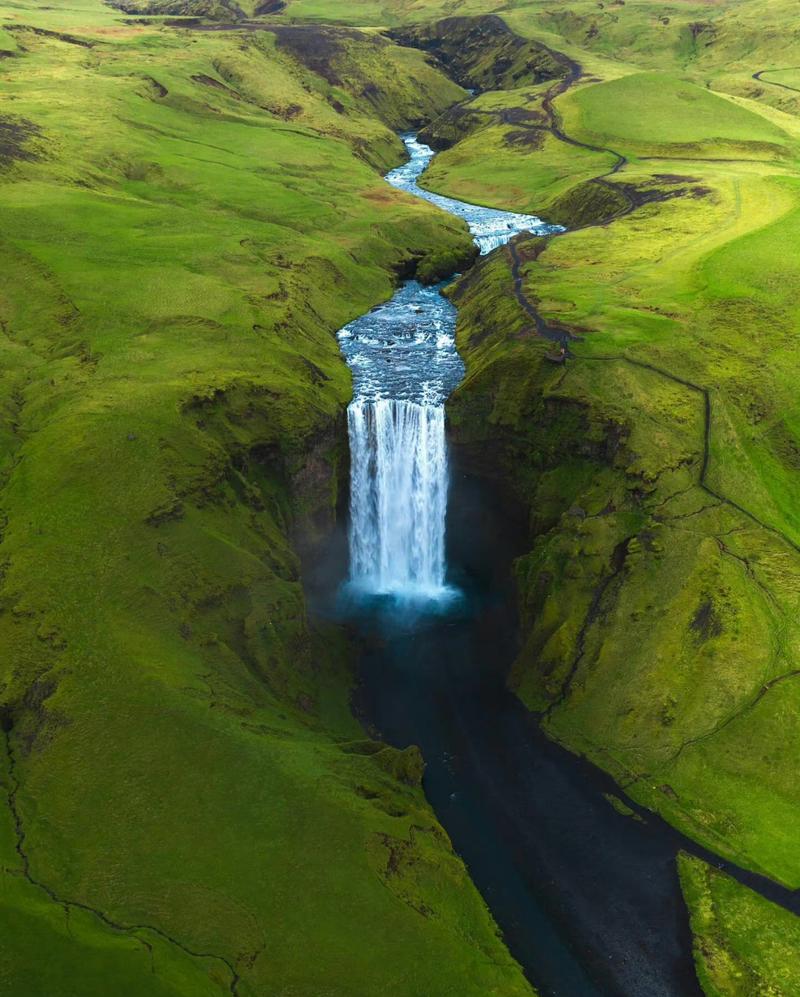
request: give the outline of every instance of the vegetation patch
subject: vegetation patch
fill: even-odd
[[[698,976],[708,997],[750,997],[755,994],[788,997],[800,991],[800,971],[796,956],[800,948],[800,918],[772,904],[756,893],[697,858],[682,854],[678,860],[682,889],[690,914]]]

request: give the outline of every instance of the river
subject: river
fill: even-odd
[[[351,460],[350,521],[350,585],[356,595],[387,596],[408,603],[451,601],[456,593],[446,581],[445,532],[449,474],[444,404],[463,377],[464,366],[455,346],[456,311],[438,287],[424,287],[414,280],[406,282],[389,301],[339,331],[339,343],[353,375],[354,396],[347,412]],[[472,205],[427,191],[416,182],[433,158],[433,151],[410,134],[405,136],[408,161],[385,176],[390,184],[429,201],[466,221],[481,253],[487,254],[523,231],[545,234],[559,229],[533,216]]]
[[[339,341],[354,378],[354,396],[348,412],[351,465],[349,573],[339,606],[363,635],[357,704],[362,715],[390,744],[419,744],[426,761],[424,791],[500,927],[507,944],[542,997],[694,997],[700,993],[693,968],[688,920],[676,874],[677,835],[655,817],[633,820],[619,813],[607,802],[612,780],[543,737],[534,719],[506,688],[505,675],[515,652],[517,632],[510,568],[520,536],[513,514],[486,485],[461,472],[448,451],[444,405],[465,372],[455,346],[455,310],[437,287],[427,288],[412,280],[404,283],[391,300],[340,330]],[[524,230],[543,234],[554,229],[536,217],[492,210],[432,194],[416,183],[434,154],[412,136],[404,137],[410,161],[386,176],[387,181],[465,219],[482,253],[490,252]]]

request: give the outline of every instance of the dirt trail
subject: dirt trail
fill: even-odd
[[[779,72],[783,72],[800,69],[800,67],[785,67],[782,69],[763,69],[752,74],[752,79],[765,84],[794,92],[800,93],[800,88],[795,87],[782,83],[770,80],[764,78],[764,74]]]
[[[610,154],[615,157],[615,162],[610,170],[593,178],[590,182],[604,186],[623,196],[628,202],[626,207],[603,221],[591,224],[605,224],[609,221],[627,215],[643,203],[631,190],[621,185],[611,183],[608,179],[621,171],[628,163],[627,157],[613,149],[584,142],[566,133],[561,126],[554,104],[555,99],[563,94],[582,78],[583,72],[581,65],[564,54],[550,50],[553,57],[566,68],[565,76],[552,85],[545,94],[542,105],[549,122],[548,129],[557,139],[572,146],[594,152]]]
[[[585,228],[603,226],[626,216],[649,200],[644,195],[639,196],[624,185],[611,183],[608,178],[620,172],[628,162],[627,157],[609,148],[585,143],[564,132],[554,107],[554,100],[571,88],[582,76],[581,65],[564,54],[551,51],[552,55],[566,67],[566,74],[548,89],[542,104],[549,121],[547,128],[559,140],[571,145],[591,151],[609,153],[617,158],[611,170],[594,178],[590,182],[602,184],[622,194],[628,202],[625,208],[606,218],[563,233],[556,233],[547,239],[552,239]],[[648,362],[633,359],[625,354],[602,357],[582,357],[569,353],[574,359],[591,362],[621,362],[649,370],[700,394],[703,402],[704,432],[701,467],[697,485],[713,498],[735,510],[755,524],[779,538],[795,551],[800,552],[800,546],[781,530],[767,523],[733,499],[712,487],[708,482],[712,412],[711,394],[708,388]],[[525,292],[521,268],[523,263],[516,245],[512,241],[508,246],[515,297],[522,308],[533,320],[538,335],[568,347],[571,342],[580,341],[580,337],[566,328],[548,323]],[[760,80],[762,73],[777,70],[763,70],[752,77]]]

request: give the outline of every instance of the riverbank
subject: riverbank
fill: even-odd
[[[479,481],[455,469],[448,523],[450,577],[463,593],[459,605],[432,616],[393,614],[365,615],[359,623],[365,634],[356,709],[378,734],[397,747],[418,744],[427,763],[423,784],[429,800],[502,930],[504,939],[539,993],[551,995],[689,995],[700,992],[694,975],[690,933],[675,866],[678,846],[665,826],[631,820],[608,805],[613,783],[547,739],[504,681],[516,647],[516,625],[510,564],[519,547],[519,522]]]
[[[647,563],[651,589],[662,570],[670,577],[669,553],[680,549],[681,533],[690,530],[695,538],[708,528],[710,535],[732,527],[740,538],[754,530],[761,530],[767,546],[792,551],[794,541],[789,516],[775,515],[774,498],[786,493],[780,487],[765,504],[766,491],[759,493],[759,473],[767,491],[778,483],[780,456],[763,435],[748,429],[746,434],[759,437],[762,453],[752,450],[754,473],[748,497],[737,490],[737,478],[725,478],[735,450],[746,446],[744,427],[733,428],[737,413],[732,410],[724,386],[729,382],[739,394],[737,404],[751,409],[764,404],[758,399],[758,380],[749,379],[743,394],[742,380],[729,381],[714,343],[700,332],[697,310],[686,297],[686,319],[682,316],[672,281],[679,272],[686,280],[696,259],[703,257],[703,242],[698,237],[698,221],[707,217],[710,238],[719,238],[719,230],[711,220],[718,218],[725,199],[710,185],[719,174],[717,166],[705,167],[698,161],[703,183],[701,196],[693,197],[687,183],[701,184],[700,177],[682,181],[683,194],[624,215],[608,229],[588,229],[561,237],[542,251],[540,246],[516,248],[517,259],[510,258],[513,279],[529,307],[523,310],[517,298],[518,316],[508,315],[512,325],[501,334],[517,359],[516,377],[531,377],[530,388],[535,384],[528,402],[531,413],[544,402],[551,408],[549,434],[538,424],[528,457],[518,456],[529,465],[526,473],[518,462],[512,474],[528,473],[534,491],[550,479],[554,488],[578,489],[562,497],[561,511],[553,504],[548,511],[534,499],[539,518],[536,531],[542,539],[550,530],[553,544],[562,544],[570,519],[564,519],[560,528],[556,522],[563,512],[574,505],[581,509],[568,531],[582,535],[592,551],[585,562],[587,577],[584,586],[580,564],[570,563],[571,581],[557,572],[553,587],[561,590],[556,618],[551,618],[544,604],[537,606],[535,627],[542,636],[533,637],[529,653],[556,657],[546,667],[542,661],[527,672],[521,659],[517,667],[515,682],[529,682],[521,690],[529,705],[547,711],[548,723],[569,697],[577,646],[574,641],[582,641],[582,621],[588,618],[591,630],[607,585],[618,587],[612,580],[623,581],[631,574],[641,556]],[[689,585],[684,585],[682,597],[697,604],[687,608],[686,632],[691,635],[693,614],[707,602],[720,607],[726,602],[731,621],[737,618],[736,659],[737,683],[741,682],[743,669],[749,669],[755,686],[740,685],[736,694],[730,684],[730,674],[723,662],[730,660],[726,642],[734,638],[722,616],[707,638],[681,648],[682,640],[676,640],[674,615],[665,618],[660,636],[661,651],[653,650],[649,660],[665,660],[664,647],[671,646],[682,656],[688,668],[697,663],[698,648],[702,648],[702,659],[713,659],[726,673],[721,683],[704,669],[704,694],[696,700],[703,703],[700,736],[706,751],[710,744],[703,734],[714,729],[736,710],[728,695],[741,696],[743,704],[751,701],[765,682],[792,671],[788,660],[783,668],[780,650],[765,676],[763,650],[771,644],[770,629],[784,626],[771,617],[770,600],[759,587],[758,578],[747,574],[747,553],[721,539],[703,556],[703,567],[696,581],[699,590],[692,597]],[[653,767],[669,756],[668,744],[674,743],[675,751],[686,741],[692,742],[698,731],[692,731],[691,710],[677,702],[665,707],[671,721],[650,726],[657,719],[651,710],[632,709],[629,755],[620,746],[621,727],[615,735],[606,727],[592,756],[599,760],[607,752],[616,759],[616,774],[624,781],[653,783]],[[517,344],[518,329],[529,326],[531,311],[537,313],[533,331],[540,334],[542,323],[572,336],[571,350],[576,358],[565,373],[555,372],[542,365],[543,346]],[[489,371],[478,357],[491,355],[493,393],[496,389],[499,367],[507,359],[497,348],[499,340],[486,335],[486,329],[469,329],[470,317],[466,315],[462,333],[464,343],[477,333],[482,336],[480,349],[466,347],[466,356],[473,356],[473,373],[486,377]],[[708,351],[704,356],[716,367],[716,377],[698,378],[694,361],[689,365],[685,340],[673,338],[669,332],[688,320],[690,313],[694,319],[694,335],[700,334]],[[471,276],[465,283],[463,302],[473,302],[483,316],[488,296],[498,297],[501,291],[492,284],[501,272],[489,267],[480,275]],[[685,237],[695,245],[692,254],[685,254],[676,270],[663,269],[663,251],[653,233],[668,225],[677,244]],[[696,292],[706,302],[700,310],[710,336],[712,327],[718,328],[715,307],[730,316],[731,299],[712,293]],[[678,695],[695,696],[698,688],[682,684],[677,690],[668,673],[662,671],[657,696],[665,701]],[[607,286],[597,282],[598,266],[619,273],[622,259],[639,262],[629,276]],[[644,180],[644,170],[654,173],[663,168],[664,158],[652,166],[640,159],[626,170],[628,182]],[[636,541],[636,560],[623,559],[624,572],[614,568],[614,550],[620,551],[642,532],[648,539]],[[583,482],[577,469],[572,479],[558,478],[558,464],[567,464],[565,458],[588,471],[593,465],[597,470]],[[648,802],[664,812],[680,815],[674,796],[662,793],[665,799],[649,793]],[[727,327],[729,342],[744,322],[749,332],[753,329],[748,304],[743,301],[737,323],[730,322]],[[477,401],[474,397],[465,408],[457,409],[479,434],[486,433],[474,419]],[[716,848],[720,848],[726,835],[715,839],[709,830],[696,825],[692,832]],[[587,749],[588,717],[584,714],[576,721],[575,736],[580,731],[582,751]],[[707,682],[717,689],[720,713],[715,720],[708,715],[709,696],[714,697]],[[563,650],[546,651],[544,642],[557,631],[565,642]],[[660,313],[658,300],[652,296],[654,291],[670,295],[671,315]],[[790,598],[789,574],[773,593],[776,598]],[[650,267],[660,267],[661,282],[648,287],[646,283]],[[652,628],[652,616],[643,605],[633,619],[641,618],[645,626]],[[741,626],[750,616],[751,638],[743,644]],[[592,267],[592,282],[581,282],[580,266]],[[629,704],[633,689],[629,674],[624,682],[624,697]],[[643,760],[647,739],[652,737],[660,746],[653,745],[648,761]],[[594,511],[597,501],[614,510],[602,516]],[[644,765],[649,774],[644,781],[635,776],[636,766]],[[604,682],[598,693],[608,707],[609,688]],[[560,314],[556,303],[560,295],[571,303]],[[742,226],[759,224],[756,216],[741,217]],[[569,426],[559,423],[559,410],[574,421]],[[769,831],[759,835],[762,849],[768,849]],[[667,539],[658,534],[673,527],[680,532]],[[742,161],[743,178],[751,177],[746,157]],[[712,526],[715,514],[722,517],[728,526]],[[635,759],[633,776],[625,766],[625,758]],[[714,590],[719,585],[727,591],[724,598],[715,597]],[[733,797],[747,805],[748,794],[732,793]],[[646,684],[654,680],[649,666],[642,664],[650,679],[641,678]],[[680,796],[680,790],[669,777],[663,780]],[[601,626],[610,607],[603,604],[603,613],[597,621]],[[712,564],[720,564],[717,581],[713,580]],[[614,288],[604,298],[598,290],[603,286]],[[793,148],[791,132],[786,133],[787,150]],[[766,598],[765,617],[757,606]],[[763,385],[774,386],[771,371]],[[677,186],[680,178],[670,176],[666,181]],[[623,532],[623,519],[630,516],[627,532]],[[620,242],[614,237],[618,229],[625,232]],[[669,505],[680,498],[680,508],[670,509]],[[720,804],[730,813],[731,799]],[[743,864],[759,862],[753,854]],[[751,581],[755,592],[744,595]],[[605,653],[614,654],[605,639]],[[557,490],[549,496],[550,503],[557,499]],[[597,86],[578,91],[587,95]],[[591,560],[598,556],[607,568]],[[743,602],[732,593],[739,588]],[[733,167],[727,164],[725,170],[728,178]],[[741,861],[744,855],[741,851],[733,854]],[[678,219],[683,217],[686,228],[679,226]],[[652,305],[643,305],[649,293]],[[717,774],[714,764],[705,770]],[[705,778],[698,769],[693,778]],[[626,404],[620,405],[619,398],[627,396]],[[547,445],[559,448],[548,454]],[[629,479],[629,486],[622,485],[626,474]],[[696,787],[693,791],[703,794],[706,790]],[[654,689],[648,684],[647,699]],[[740,554],[742,560],[737,562],[733,554]],[[469,391],[469,374],[464,390]],[[732,560],[730,567],[719,563]],[[779,212],[785,204],[779,199]],[[727,421],[731,431],[722,428]],[[764,640],[758,640],[759,627]],[[591,708],[584,698],[584,709]]]
[[[677,861],[682,849],[697,854],[696,866],[717,861],[715,855],[619,800],[612,781],[545,743],[535,721],[505,688],[508,668],[517,650],[514,616],[503,601],[502,565],[512,563],[512,546],[498,541],[504,514],[486,515],[494,503],[484,498],[473,511],[474,524],[463,514],[464,496],[457,488],[450,505],[451,578],[470,577],[459,564],[458,548],[473,572],[464,602],[456,609],[427,619],[414,612],[406,623],[401,605],[394,614],[366,612],[361,623],[376,641],[363,658],[359,704],[381,735],[400,747],[412,742],[420,746],[427,763],[425,790],[502,928],[506,940],[542,993],[688,994],[699,990],[692,963],[690,933],[677,873]],[[522,289],[521,258],[512,241],[509,247],[517,299],[535,320],[539,336],[577,341],[573,333],[545,325]],[[729,865],[732,875],[795,913],[800,903],[791,892]],[[463,278],[462,284],[472,290],[497,257]],[[790,936],[795,924],[762,900],[757,915],[788,920]],[[484,563],[472,547],[480,537],[491,538]],[[629,194],[621,218],[645,202]],[[493,592],[487,611],[479,593]],[[494,466],[491,457],[481,469],[485,476]],[[619,921],[608,917],[609,908],[620,913]],[[711,978],[700,962],[704,984]]]
[[[505,259],[482,263],[454,292],[460,311],[459,341],[469,372],[449,408],[455,435],[470,468],[513,487],[530,512],[533,551],[517,563],[525,637],[510,683],[555,739],[607,769],[625,790],[714,851],[795,887],[792,842],[797,799],[792,787],[795,689],[796,545],[791,490],[793,434],[789,385],[796,314],[790,300],[798,277],[776,249],[791,242],[796,209],[797,127],[795,119],[716,95],[668,74],[630,72],[604,82],[590,78],[549,99],[558,127],[545,107],[553,85],[481,97],[464,135],[434,163],[426,183],[437,191],[539,209],[540,183],[560,170],[552,202],[580,204],[590,178],[585,160],[591,145],[604,173],[601,148],[615,151],[618,168],[604,182],[617,187],[619,207],[595,226],[551,240],[517,244]],[[791,960],[777,955],[768,971],[761,927],[786,923],[778,910],[740,904],[758,941],[749,950],[721,918],[710,964],[698,936],[698,958],[709,993],[743,993],[761,984],[792,993]],[[562,371],[547,362],[548,343],[541,338],[568,337],[573,358]],[[499,181],[482,179],[474,163],[497,156]],[[545,137],[538,143],[518,141],[521,119]],[[725,961],[747,981],[734,990]],[[794,951],[796,922],[790,920],[786,952]],[[563,137],[583,143],[573,158]]]

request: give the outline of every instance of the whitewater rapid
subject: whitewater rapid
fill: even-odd
[[[411,279],[402,285],[391,300],[344,327],[339,333],[339,344],[353,375],[354,395],[347,414],[351,462],[350,499],[350,585],[365,595],[390,595],[406,600],[440,600],[452,597],[453,591],[448,585],[445,549],[448,481],[448,457],[444,403],[463,378],[464,367],[455,345],[456,309],[441,293],[443,285],[428,288]],[[432,193],[419,186],[417,181],[435,154],[412,134],[403,139],[410,159],[385,177],[390,184],[429,201],[466,221],[481,254],[491,252],[522,231],[542,234],[555,230],[534,216],[480,207]]]

